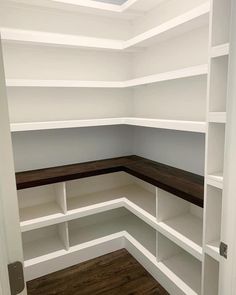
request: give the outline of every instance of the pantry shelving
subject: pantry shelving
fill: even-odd
[[[195,0],[179,2],[175,0],[129,0],[121,5],[117,5],[88,0],[46,0],[41,2],[34,0],[4,0],[0,5],[0,29],[3,48],[10,116],[16,171],[16,179],[25,265],[26,281],[125,247],[172,295],[217,295],[221,262],[219,250],[221,239],[221,220],[224,191],[224,166],[225,132],[228,124],[227,107],[228,67],[230,55],[229,24],[230,1],[212,0]],[[33,151],[29,158],[17,159],[28,150],[24,148],[30,139],[35,142],[31,145]],[[114,134],[116,140],[113,146],[104,139],[107,134]],[[116,133],[124,133],[124,140],[120,142]],[[41,157],[46,165],[36,166]],[[74,147],[68,159],[68,146]],[[122,145],[121,149],[115,150],[115,145]]]
[[[113,241],[117,246],[117,239],[130,243],[138,251],[145,249],[146,258],[154,262],[156,255],[156,232],[160,232],[169,239],[169,243],[176,243],[176,248],[179,243],[186,252],[184,256],[187,260],[192,259],[186,257],[193,255],[200,261],[202,260],[202,251],[195,244],[199,237],[197,232],[188,232],[189,221],[194,219],[197,209],[177,197],[164,191],[153,186],[154,181],[149,174],[136,177],[130,176],[141,167],[147,174],[149,165],[152,171],[159,164],[133,156],[126,158],[110,159],[94,163],[88,163],[21,173],[17,174],[17,185],[25,188],[19,190],[19,200],[21,213],[35,205],[30,215],[25,215],[24,221],[21,222],[26,260],[25,262],[27,278],[32,278],[41,273],[41,266],[55,259],[70,259],[65,257],[91,247],[114,247]],[[192,188],[196,186],[199,196],[204,189],[199,177],[171,167],[160,166],[166,174],[166,182],[159,174],[157,169],[155,182],[158,186],[167,188],[167,180],[173,174],[179,177],[178,183],[183,181],[183,191],[188,178],[189,184]],[[48,195],[55,194],[54,198],[61,197],[61,203],[66,211],[58,217],[50,212],[41,211],[44,206],[48,204]],[[156,269],[165,273],[175,265],[169,264],[169,260],[154,263]],[[174,215],[174,209],[168,205],[175,202],[179,212],[178,223],[173,224],[170,216]],[[174,183],[170,183],[171,191],[174,192]],[[186,268],[191,272],[191,266],[186,264]],[[52,183],[45,186],[41,186],[45,182]],[[180,275],[177,282],[184,280]],[[150,184],[140,179],[146,178]],[[69,181],[61,182],[56,182],[60,179]],[[192,285],[191,281],[184,284]],[[127,172],[117,172],[121,169]],[[74,173],[81,170],[80,174]],[[101,165],[102,170],[98,172]],[[191,209],[192,214],[188,213]],[[121,165],[125,165],[123,169]],[[36,247],[36,251],[32,251]]]

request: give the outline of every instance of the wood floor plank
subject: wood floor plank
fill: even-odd
[[[142,295],[169,295],[162,287],[125,249],[120,250],[80,264],[31,281],[27,283],[28,295]]]

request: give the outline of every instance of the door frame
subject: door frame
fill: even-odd
[[[19,215],[18,202],[16,187],[14,163],[10,125],[6,87],[1,40],[1,34],[0,36],[0,164],[1,162],[0,169],[0,258],[0,282],[2,291],[4,295],[10,295],[8,269],[7,265],[18,261],[23,264],[23,254]],[[27,293],[26,289],[19,294],[26,295]]]
[[[235,175],[236,159],[236,85],[236,16],[236,0],[231,0],[231,21],[230,44],[229,67],[228,85],[227,106],[226,142],[225,147],[224,183],[222,207],[222,218],[221,239],[228,247],[228,255],[227,259],[220,257],[220,275],[219,294],[236,295],[236,229],[236,216],[235,212],[236,206],[236,179]]]

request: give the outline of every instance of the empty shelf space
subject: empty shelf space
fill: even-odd
[[[35,122],[11,123],[11,132],[31,131],[42,130],[62,129],[69,128],[93,127],[98,126],[128,125],[133,126],[147,127],[154,128],[176,130],[193,132],[206,133],[206,122],[194,121],[168,120],[160,119],[139,118],[131,117],[121,117],[119,118],[113,118],[78,120],[57,121]]]
[[[126,199],[131,202],[138,206],[154,217],[156,214],[155,209],[156,205],[156,196],[150,192],[141,188],[137,185],[131,185],[123,186],[123,187],[94,193],[75,197],[68,198],[67,204],[68,208],[69,214],[74,214],[82,212],[86,210],[89,211],[94,209],[95,210],[101,208],[101,206],[113,206],[119,203],[123,206],[126,204]]]
[[[147,46],[155,42],[167,39],[167,38],[177,36],[184,32],[189,31],[207,24],[208,22],[210,6],[209,2],[201,5],[168,21],[132,38],[128,40],[116,40],[99,38],[82,36],[36,31],[30,31],[8,28],[1,28],[2,41],[11,42],[18,42],[51,45],[75,47],[82,47],[99,49],[118,50],[123,50],[138,46]]]
[[[96,240],[109,236],[113,234],[126,231],[149,251],[155,256],[156,250],[156,231],[142,221],[133,214],[127,213],[128,211],[124,209],[116,209],[108,212],[96,214],[92,216],[81,218],[79,220],[69,221],[69,233],[71,250],[74,251],[73,247],[77,247],[89,242],[96,243]]]
[[[175,284],[181,288],[184,294],[193,295],[200,294],[201,288],[201,269],[202,265],[200,261],[199,261],[191,255],[186,252],[174,243],[162,235],[163,234],[158,233],[157,238],[157,254],[158,266],[165,275],[172,280]]]
[[[49,220],[54,220],[58,218],[60,218],[64,215],[61,209],[58,204],[54,203],[47,203],[39,205],[32,207],[28,207],[20,209],[20,214],[21,226],[22,230],[26,227],[30,225],[42,222],[45,222]]]
[[[218,188],[223,189],[223,172],[218,172],[210,174],[207,177],[207,182],[208,184]]]
[[[42,87],[65,88],[63,87],[72,88],[121,88],[134,87],[171,80],[179,79],[203,75],[207,75],[208,71],[208,67],[205,63],[204,65],[198,65],[180,69],[161,73],[123,81],[94,81],[72,80],[47,80],[25,79],[7,79],[6,82],[7,87]]]
[[[180,287],[182,285],[183,290],[185,290],[186,294],[190,295],[200,294],[201,278],[201,264],[197,262],[189,255],[184,254],[180,254],[158,263],[159,268]]]
[[[208,243],[206,246],[205,250],[207,254],[216,260],[219,261],[220,257],[219,249],[220,243],[220,242],[218,239],[217,241],[213,241]]]
[[[209,123],[210,122],[215,123],[226,123],[226,112],[210,112],[208,116]]]
[[[173,195],[165,191],[158,189],[157,194],[157,214],[158,228],[159,232],[166,237],[188,252],[202,262],[203,256],[202,244],[203,228],[203,209],[198,207],[182,199],[177,198]]]
[[[51,226],[27,232],[22,234],[23,242],[23,247],[25,266],[30,266],[28,265],[36,264],[42,261],[45,261],[52,258],[60,256],[66,253],[66,249],[62,240],[59,234],[59,228],[63,225],[54,226]]]
[[[220,45],[213,47],[212,46],[211,53],[211,57],[213,58],[229,55],[229,43],[225,43],[225,44]]]
[[[38,228],[39,227],[46,226],[51,224],[56,223],[56,220],[61,220],[66,212],[66,202],[64,192],[64,183],[60,183],[58,184],[54,184],[25,189],[18,192],[18,196],[20,219],[21,230],[22,232]]]
[[[166,235],[171,238],[175,241],[178,240],[187,245],[190,253],[200,260],[202,260],[202,239],[203,223],[201,219],[191,214],[186,214],[184,215],[175,217],[171,219],[160,222],[158,224],[161,230],[162,234]]]

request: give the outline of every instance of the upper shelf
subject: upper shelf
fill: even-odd
[[[130,39],[125,41],[123,40],[116,40],[73,35],[34,31],[30,31],[8,28],[1,28],[2,41],[12,42],[16,42],[34,44],[51,45],[75,47],[82,47],[98,49],[117,50],[129,50],[136,47],[145,47],[156,42],[173,37],[202,26],[209,22],[209,17],[210,5],[208,2],[168,21]]]
[[[11,131],[14,132],[30,131],[59,129],[89,127],[105,126],[124,125],[129,125],[134,126],[156,128],[182,131],[202,133],[206,132],[206,122],[192,121],[171,120],[155,119],[144,118],[128,117],[122,117],[120,118],[110,118],[96,119],[78,120],[56,121],[37,122],[21,123],[11,123]]]
[[[147,76],[124,81],[94,81],[72,80],[49,80],[15,79],[6,79],[6,87],[61,87],[84,88],[122,88],[133,87],[171,80],[203,75],[207,75],[208,71],[208,65],[199,65],[195,66],[181,69],[152,75]]]
[[[97,161],[50,168],[16,173],[16,178],[17,188],[21,189],[38,186],[60,182],[92,176],[122,171],[126,172],[168,192],[199,206],[203,207],[204,185],[204,177],[182,170],[143,158],[136,156],[128,156],[126,157],[122,157]]]

